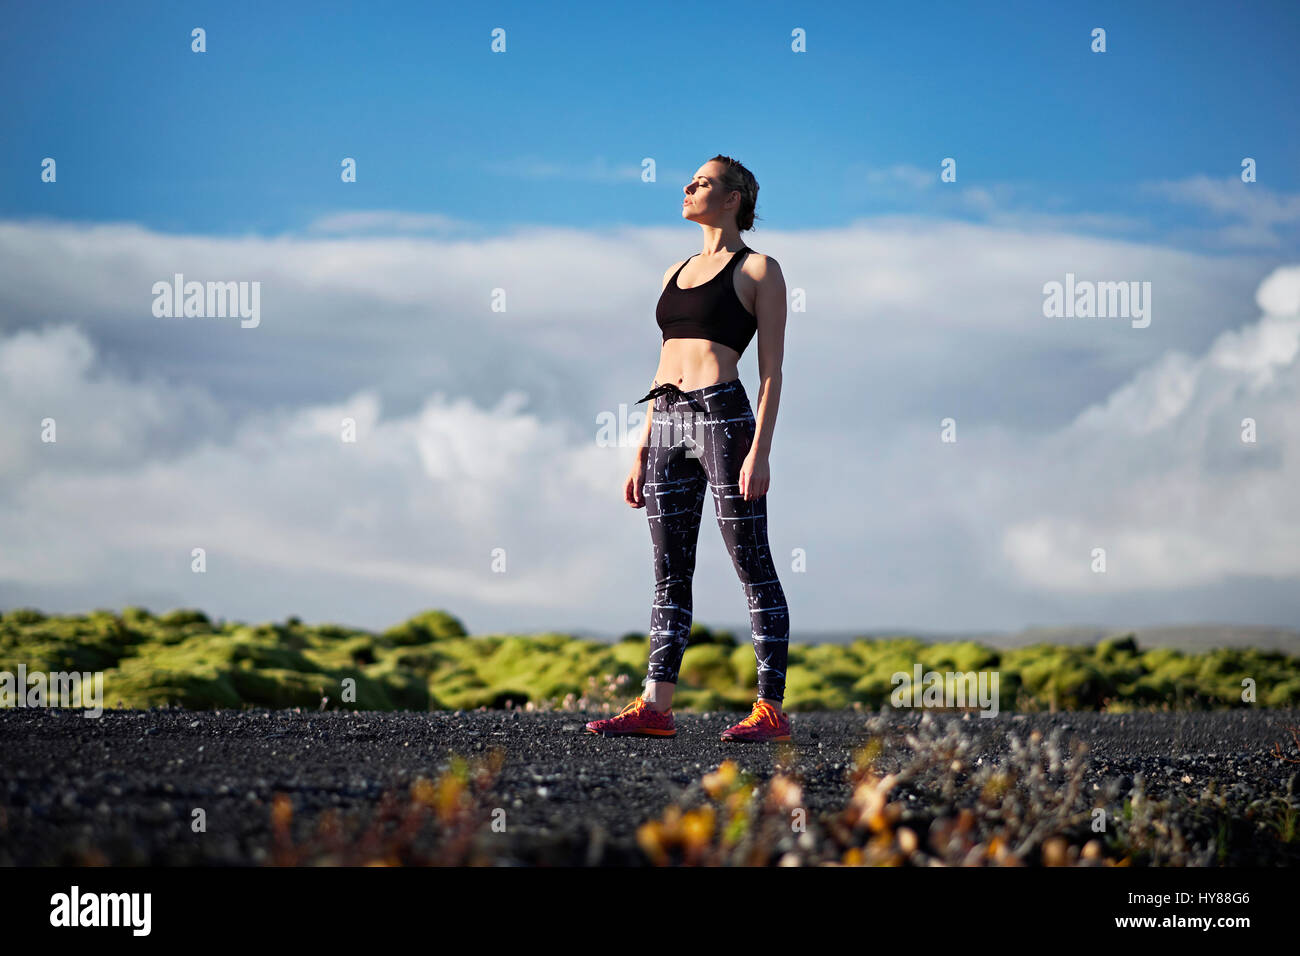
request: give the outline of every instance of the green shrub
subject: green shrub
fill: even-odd
[[[394,643],[401,645],[413,645],[446,639],[466,637],[467,633],[459,620],[447,612],[440,610],[430,610],[409,619],[385,632],[383,636]]]
[[[631,631],[611,645],[558,633],[468,635],[459,621],[445,611],[427,611],[380,634],[332,624],[309,625],[296,618],[256,624],[210,620],[202,611],[181,608],[155,618],[145,609],[127,607],[119,614],[102,608],[85,614],[48,616],[32,608],[19,608],[0,614],[0,669],[104,671],[106,701],[139,708],[173,701],[187,707],[318,707],[323,694],[333,706],[373,709],[466,708],[555,702],[624,676],[630,691],[645,674],[649,639]],[[1142,651],[1130,633],[1109,638],[1092,647],[1036,645],[1001,652],[968,640],[931,644],[903,636],[819,645],[791,644],[785,708],[793,711],[861,705],[874,710],[890,703],[894,673],[914,670],[971,673],[997,669],[1002,709],[1240,708],[1243,679],[1256,681],[1259,707],[1300,707],[1300,658],[1281,653],[1229,648],[1191,655],[1165,648]],[[696,625],[682,662],[677,706],[746,710],[757,693],[753,647],[726,631]],[[356,703],[341,701],[342,682],[356,681]]]

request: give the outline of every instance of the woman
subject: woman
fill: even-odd
[[[789,628],[787,607],[768,544],[765,497],[769,486],[768,459],[780,396],[786,297],[784,280],[777,262],[744,246],[739,233],[752,228],[758,186],[749,169],[721,154],[703,165],[684,189],[682,218],[698,223],[703,231],[703,253],[673,265],[665,274],[656,316],[664,338],[653,389],[640,401],[653,401],[623,493],[631,508],[646,507],[653,547],[656,585],[651,621],[648,675],[644,693],[614,717],[587,723],[587,730],[604,735],[676,736],[671,704],[692,621],[692,581],[698,532],[706,486],[711,487],[719,526],[747,596],[758,673],[758,698],[749,717],[722,733],[722,741],[790,741],[790,719],[782,712]],[[756,332],[758,339],[759,386],[757,422],[738,374],[738,360]]]

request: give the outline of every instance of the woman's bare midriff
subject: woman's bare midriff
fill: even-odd
[[[738,378],[738,364],[740,356],[730,347],[706,339],[692,338],[672,338],[663,343],[659,366],[654,379],[656,384],[672,383],[683,391],[690,391]]]

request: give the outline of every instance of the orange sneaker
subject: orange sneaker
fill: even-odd
[[[720,739],[726,741],[760,742],[777,741],[792,741],[790,720],[786,714],[765,701],[756,701],[750,715],[735,725],[723,732]]]
[[[671,709],[661,713],[653,710],[643,698],[639,696],[614,716],[589,722],[585,725],[587,732],[607,736],[635,736],[674,737],[676,732]]]

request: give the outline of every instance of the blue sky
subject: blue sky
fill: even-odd
[[[229,618],[330,620],[379,628],[430,606],[458,612],[473,630],[645,629],[652,583],[646,518],[620,501],[631,450],[598,441],[599,416],[627,412],[653,377],[660,337],[652,315],[665,268],[702,247],[698,227],[680,220],[681,185],[715,152],[742,159],[762,186],[750,246],[774,258],[809,309],[790,313],[768,509],[774,554],[805,553],[806,570],[784,574],[794,630],[982,630],[1044,625],[1293,624],[1300,618],[1300,425],[1300,124],[1296,124],[1300,3],[1250,3],[821,5],[696,6],[344,4],[9,4],[0,45],[0,182],[0,607],[197,606]],[[151,286],[180,271],[189,279],[260,283],[263,316],[256,329],[223,320],[153,316]],[[1152,285],[1153,322],[1044,317],[1043,287],[1068,275]],[[696,576],[696,619],[737,627],[744,596],[706,513]],[[755,348],[741,360],[741,380],[756,393]],[[339,443],[341,418],[358,422],[360,441]],[[1110,554],[1106,575],[1088,570],[1093,547]],[[937,181],[943,158],[957,159],[957,183]],[[939,422],[958,422],[958,443],[939,443]],[[340,182],[342,158],[358,160],[358,182]],[[206,28],[208,53],[189,51],[194,26]],[[1107,53],[1089,52],[1093,27],[1107,30]],[[37,439],[46,418],[59,422],[57,444]],[[790,52],[792,29],[807,30],[807,54]],[[192,573],[191,548],[209,552],[208,571]],[[1239,180],[1244,156],[1258,162],[1258,182]],[[39,181],[44,157],[57,160],[57,183]],[[1240,441],[1242,419],[1258,422],[1258,441]],[[488,48],[495,27],[506,29],[506,54]],[[496,548],[510,555],[507,574],[490,568]]]
[[[4,98],[3,213],[100,220],[128,219],[162,231],[231,235],[291,232],[339,210],[388,208],[449,216],[494,233],[526,223],[571,226],[655,224],[703,155],[729,151],[762,172],[761,215],[788,228],[827,227],[885,211],[914,211],[910,198],[858,187],[862,170],[903,165],[936,172],[942,157],[958,158],[960,183],[1014,185],[1018,202],[1139,215],[1161,229],[1202,220],[1203,211],[1141,195],[1142,182],[1234,175],[1244,154],[1257,158],[1264,188],[1294,193],[1300,173],[1300,125],[1294,119],[1300,59],[1294,56],[1300,6],[1292,2],[1023,4],[747,4],[739,15],[692,3],[619,11],[604,4],[553,5],[165,3],[9,4],[0,65],[11,93]],[[54,196],[29,173],[33,154],[58,156],[63,176]],[[359,160],[358,183],[339,183],[341,156]],[[656,184],[640,183],[640,162],[655,157],[662,172]],[[189,31],[206,28],[208,53],[190,53]],[[789,52],[794,27],[808,31],[808,54]],[[1108,52],[1090,53],[1090,30],[1107,29]],[[508,31],[505,55],[488,50],[494,27]]]

